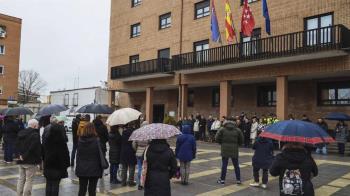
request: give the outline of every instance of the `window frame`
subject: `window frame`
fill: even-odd
[[[203,18],[210,16],[210,0],[205,0],[198,2],[194,4],[194,18],[195,20]],[[202,14],[200,15],[197,14],[197,10],[203,10]],[[204,12],[204,10],[207,6],[209,10],[206,12]]]
[[[0,50],[0,55],[5,55],[6,51],[6,49],[5,45],[1,44],[0,43],[0,48],[3,48],[1,49]],[[1,51],[2,51],[2,52],[1,53]]]
[[[141,24],[140,22],[138,23],[132,24],[130,27],[130,38],[135,38],[140,36],[141,34]],[[139,30],[135,35],[133,29],[136,28],[139,27]]]
[[[328,42],[322,42],[321,39],[321,28],[328,29],[325,27],[321,27],[321,22],[322,22],[321,18],[327,16],[331,16],[332,18],[332,22],[331,26],[335,25],[334,24],[334,12],[329,12],[321,14],[312,16],[311,16],[304,18],[304,29],[305,33],[304,40],[304,45],[309,46],[313,46],[319,44],[325,44],[333,42],[332,37],[333,32],[332,31],[328,32],[330,33],[330,40],[327,39]],[[313,19],[317,19],[317,28],[313,29],[308,29],[308,21]],[[310,40],[309,42],[309,34],[306,32],[310,32],[311,34],[310,30],[317,30],[316,36],[316,40]]]
[[[161,58],[170,59],[171,55],[170,54],[170,48],[162,48],[164,49],[159,49],[157,53],[157,58],[160,59]],[[169,56],[167,58],[163,57],[160,57],[160,53],[164,51],[165,51],[168,50],[169,52]]]
[[[244,33],[240,32],[240,33],[241,53],[244,56],[248,56],[256,54],[259,54],[262,50],[262,45],[260,39],[261,41],[261,29],[260,27],[258,28],[254,28],[253,31],[252,36],[249,37],[242,34]],[[244,41],[245,38],[250,38],[250,40],[248,41]],[[249,42],[252,44],[243,44],[247,42]],[[245,50],[246,46],[248,50],[248,51]]]
[[[159,16],[159,30],[161,30],[169,28],[173,25],[172,24],[171,12],[169,12],[164,14],[163,14]],[[168,22],[168,19],[170,19],[170,23],[164,23],[166,24],[164,25],[162,25],[162,21],[165,20],[167,22]]]
[[[139,54],[134,54],[136,55],[129,56],[129,64],[135,64],[139,62],[140,62],[140,58]],[[133,60],[136,60],[136,62],[133,62]],[[136,59],[137,56],[137,61]]]
[[[266,85],[262,86],[258,86],[257,89],[257,107],[276,107],[277,103],[277,92],[276,85]],[[266,99],[265,97],[263,101],[261,98],[261,96],[263,92],[263,95],[267,94],[268,96]],[[268,101],[266,103],[262,102],[265,101],[265,99]],[[269,100],[269,94],[270,94],[271,100]],[[275,101],[274,98],[274,93],[275,95]]]
[[[210,49],[209,40],[210,39],[208,39],[199,41],[193,43],[193,50],[195,58],[196,63],[200,63],[209,61],[209,57],[208,52],[204,52]],[[197,46],[201,46],[202,49],[197,51]],[[204,45],[208,45],[208,49],[204,49]]]
[[[78,103],[79,97],[79,93],[74,93],[73,96],[73,106],[78,106],[79,104]]]
[[[219,107],[220,105],[220,88],[218,87],[214,87],[213,89],[212,87],[212,92],[211,97],[212,107]],[[217,94],[218,98],[218,100],[215,99]]]
[[[0,95],[4,94],[3,90],[3,86],[0,86]]]
[[[4,65],[0,65],[0,69],[1,69],[0,75],[4,75],[4,71],[5,67]]]
[[[338,96],[338,90],[343,88],[350,89],[350,81],[348,80],[344,81],[340,81],[326,82],[321,82],[317,83],[317,106],[322,107],[333,107],[350,106],[350,101],[350,99],[339,99]],[[333,99],[322,99],[322,90],[326,90],[324,89],[329,89],[327,90],[334,89],[335,91],[335,98]],[[348,101],[349,103],[345,104],[340,104],[336,102]],[[335,102],[334,104],[325,104],[326,101],[331,102]]]
[[[134,7],[140,6],[142,4],[142,0],[131,0],[131,5],[132,9]]]
[[[65,106],[69,106],[69,94],[64,94],[64,100],[63,101]],[[67,100],[67,104],[66,102]]]

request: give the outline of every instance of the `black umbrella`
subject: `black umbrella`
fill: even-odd
[[[8,108],[1,111],[1,115],[2,114],[5,116],[10,116],[27,115],[33,115],[34,113],[29,109],[25,107],[16,107],[12,108]]]
[[[49,105],[44,107],[40,109],[38,113],[37,112],[37,116],[47,116],[57,113],[65,111],[68,109],[66,106],[57,104],[51,104]]]
[[[329,113],[325,118],[325,119],[330,120],[339,120],[346,121],[350,121],[350,116],[344,113],[336,112],[331,112],[333,113]]]
[[[98,104],[90,104],[83,106],[75,112],[79,113],[83,113],[100,114],[109,114],[113,113],[114,110],[106,105]]]

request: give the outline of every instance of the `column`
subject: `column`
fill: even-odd
[[[149,87],[147,88],[146,89],[146,114],[145,112],[146,117],[146,121],[148,121],[150,123],[154,122],[153,121],[153,97],[154,89],[153,87]]]
[[[220,81],[220,119],[222,116],[226,116],[227,117],[231,115],[231,96],[232,90],[231,81]]]
[[[108,93],[108,103],[110,107],[115,108],[115,91],[113,90],[109,90]]]
[[[276,108],[276,114],[278,119],[281,120],[286,120],[288,115],[288,77],[286,76],[278,76],[276,79],[276,97],[277,101]]]
[[[181,100],[179,104],[180,104],[180,110],[181,114],[179,115],[183,118],[182,119],[186,117],[187,116],[187,112],[188,96],[188,86],[187,84],[184,84],[180,85],[180,87],[181,92],[180,95],[181,95],[180,100]]]

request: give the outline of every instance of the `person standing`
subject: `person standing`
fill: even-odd
[[[171,196],[171,192],[170,179],[175,175],[177,168],[177,162],[174,153],[170,147],[166,140],[155,139],[151,141],[146,153],[147,163],[147,172],[145,184],[145,188],[144,195],[147,196]]]
[[[184,127],[182,132],[183,134],[177,137],[175,154],[177,159],[181,160],[180,161],[181,185],[188,185],[190,170],[190,164],[193,159],[195,159],[196,155],[196,141],[189,128],[190,127]]]
[[[81,131],[78,143],[77,154],[76,168],[75,173],[79,180],[79,191],[78,196],[85,196],[88,190],[89,196],[96,196],[96,190],[98,179],[102,177],[103,171],[101,164],[101,159],[99,149],[99,144],[100,145],[97,133],[94,124],[89,122],[84,127]]]
[[[342,156],[344,156],[345,152],[345,145],[347,141],[349,134],[348,126],[346,125],[344,121],[339,121],[337,124],[335,129],[336,135],[335,139],[338,144],[338,153]]]
[[[28,120],[28,128],[22,130],[18,133],[18,137],[16,141],[16,147],[18,151],[19,155],[19,159],[17,162],[19,166],[19,178],[17,184],[17,196],[32,196],[32,186],[33,178],[38,168],[37,165],[41,164],[41,145],[39,131],[38,132],[39,125],[38,121],[34,119]]]
[[[46,127],[44,132],[45,138],[43,139],[44,161],[44,175],[46,179],[46,196],[59,196],[59,185],[62,178],[67,178],[68,176],[67,169],[70,165],[69,152],[65,138],[62,133],[65,132],[64,127],[54,122],[53,122],[48,126]]]
[[[199,134],[200,134],[199,138],[203,141],[207,140],[206,139],[206,119],[203,117],[205,116],[199,115]]]
[[[195,139],[198,140],[200,139],[200,119],[196,118],[194,123],[193,124],[193,128]]]
[[[313,158],[309,155],[307,151],[301,143],[286,143],[283,147],[281,153],[277,155],[271,166],[270,171],[271,176],[279,176],[279,187],[281,196],[293,195],[297,195],[314,196],[314,187],[310,179],[318,175],[318,169],[316,164]]]
[[[73,119],[72,124],[72,137],[73,145],[71,155],[71,162],[70,162],[72,167],[74,167],[75,159],[77,148],[78,141],[78,137],[77,133],[80,121],[81,115],[79,114]]]
[[[254,154],[252,158],[253,172],[254,179],[254,183],[251,183],[250,186],[256,187],[260,186],[259,179],[259,172],[261,169],[263,173],[262,178],[262,182],[261,187],[265,189],[267,188],[268,176],[268,170],[270,167],[274,158],[273,151],[274,147],[272,141],[266,138],[258,137],[256,141],[253,145],[253,149],[255,150]]]
[[[248,148],[250,146],[251,142],[250,143],[251,127],[251,123],[250,123],[248,118],[244,114],[241,125],[240,127],[244,135],[244,147]]]
[[[80,135],[81,135],[83,131],[85,126],[89,123],[90,123],[91,118],[89,114],[87,114],[82,118],[84,119],[80,120],[77,132],[77,136],[80,137]]]
[[[324,142],[323,144],[317,144],[316,147],[317,147],[316,152],[318,154],[323,153],[321,154],[326,155],[327,153],[327,146]],[[317,118],[317,125],[319,125],[327,134],[328,132],[328,126],[326,122],[325,122],[323,118],[319,118],[318,120]]]
[[[136,153],[132,146],[132,141],[129,141],[129,137],[130,137],[134,129],[131,125],[132,124],[128,124],[124,129],[122,134],[121,141],[121,158],[120,158],[122,166],[122,186],[127,186],[125,185],[134,186],[137,184],[134,182],[135,166],[137,163],[136,157],[135,153]],[[127,174],[129,170],[129,178],[127,181]]]
[[[102,116],[98,115],[93,122],[94,123],[95,129],[98,135],[100,143],[104,156],[106,155],[107,149],[106,143],[108,142],[108,130],[106,126],[103,122],[102,120]]]
[[[209,115],[209,116],[206,122],[206,130],[208,134],[208,139],[211,140],[210,136],[211,128],[211,127],[215,120],[214,119],[212,115]]]
[[[108,143],[109,141],[109,152],[110,172],[110,183],[115,184],[121,183],[118,180],[117,175],[120,162],[121,146],[121,135],[119,132],[119,126],[115,125],[115,126],[110,127],[109,138]]]
[[[216,141],[215,140],[215,136],[217,132],[221,127],[221,121],[219,119],[215,117],[214,120],[214,121],[211,126],[210,131],[210,137],[212,142]]]
[[[17,135],[20,130],[18,124],[15,122],[13,117],[11,116],[6,116],[4,120],[3,132],[4,152],[4,162],[7,163],[12,163],[13,161],[13,157],[15,149],[15,142],[17,138]]]
[[[241,180],[239,164],[239,159],[238,161],[239,153],[239,146],[243,144],[244,140],[242,132],[235,124],[232,119],[227,119],[223,127],[217,132],[216,137],[216,142],[220,144],[221,146],[222,165],[221,172],[221,176],[219,180],[216,182],[219,184],[225,184],[225,180],[226,176],[228,163],[229,159],[231,159],[234,166],[237,183],[237,184],[241,184]]]
[[[258,118],[254,117],[253,116],[252,121],[250,132],[250,139],[252,143],[253,145],[258,134],[258,128],[259,124],[257,119]]]

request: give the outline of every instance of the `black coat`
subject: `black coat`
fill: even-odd
[[[95,128],[98,135],[102,150],[105,153],[107,151],[106,144],[107,143],[109,138],[108,134],[108,130],[106,126],[105,126],[101,120],[97,119],[95,119],[94,122]]]
[[[24,160],[20,160],[16,163],[21,164],[34,164],[32,165],[40,164],[42,159],[41,158],[42,154],[41,153],[41,148],[40,135],[36,129],[30,128],[26,128],[28,129],[21,130],[18,134],[18,136],[16,142],[16,148],[19,154],[22,158]]]
[[[269,169],[274,159],[273,150],[274,148],[273,143],[271,140],[264,138],[260,138],[259,136],[253,146],[254,151],[255,149],[254,155],[252,158],[252,163],[253,167],[259,168],[262,169]]]
[[[15,142],[19,131],[20,131],[19,125],[14,121],[12,120],[6,120],[4,125],[3,128],[3,141],[6,142]]]
[[[282,153],[278,154],[270,169],[270,174],[273,176],[279,176],[279,186],[282,191],[282,180],[286,169],[299,169],[301,174],[301,180],[302,178],[304,196],[314,196],[314,190],[313,185],[311,181],[311,176],[318,176],[318,169],[316,164],[312,157],[303,149],[283,149]],[[280,190],[280,194],[281,196],[285,196],[284,195]]]
[[[70,166],[69,153],[66,141],[63,135],[64,127],[60,125],[56,124],[51,124],[50,128],[45,130],[45,140],[43,140],[44,158],[44,176],[48,179],[53,180],[57,180],[68,177],[67,168]]]
[[[129,128],[123,131],[121,139],[121,153],[120,160],[121,164],[130,165],[136,165],[137,162],[135,153],[136,153],[132,146],[132,141],[129,141],[129,137],[130,137],[133,131],[133,130]]]
[[[148,167],[147,172],[144,195],[147,196],[170,196],[171,192],[170,179],[175,175],[177,167],[177,162],[174,154],[165,140],[153,140],[150,144],[146,154]]]
[[[113,163],[118,164],[120,163],[121,147],[121,136],[117,129],[116,131],[110,132],[109,135],[109,160],[111,164]]]
[[[78,177],[97,177],[101,178],[102,176],[103,170],[101,166],[101,161],[98,146],[98,142],[99,142],[97,137],[80,137],[78,142],[77,153],[77,157],[76,168],[75,172]]]
[[[77,132],[79,126],[80,120],[79,118],[74,118],[72,122],[72,136],[73,144],[77,144],[78,143],[78,139]]]

